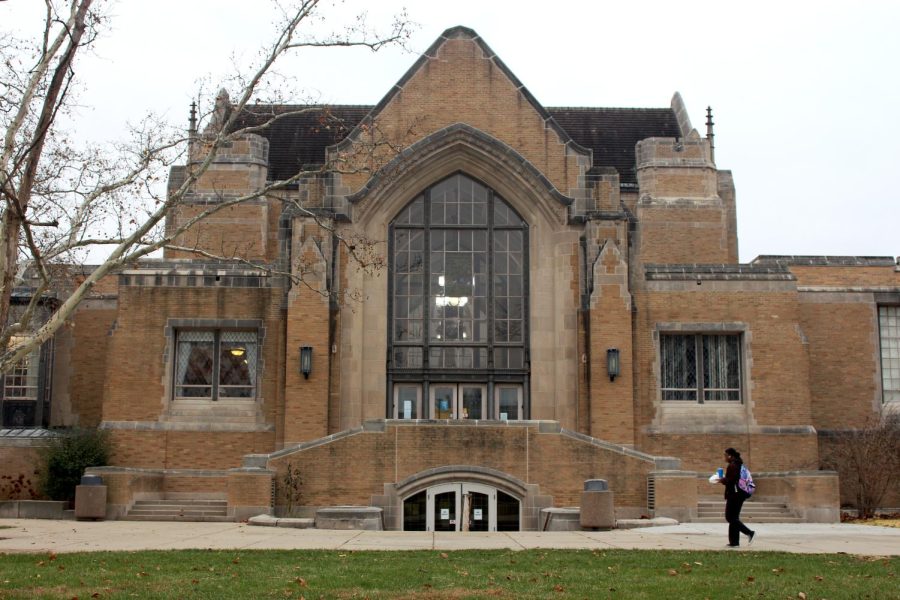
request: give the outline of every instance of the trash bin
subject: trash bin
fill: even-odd
[[[614,499],[613,492],[609,490],[607,481],[602,479],[584,481],[584,490],[581,497],[580,518],[580,526],[585,529],[613,529],[616,525],[614,509]]]
[[[107,486],[103,485],[101,477],[96,475],[84,475],[81,479],[81,484],[76,486],[75,505],[75,516],[77,520],[86,519],[101,520],[105,518],[106,512]]]

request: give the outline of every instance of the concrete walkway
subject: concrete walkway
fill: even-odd
[[[656,549],[733,551],[725,548],[727,524],[689,524],[600,532],[433,533],[425,532],[388,532],[299,529],[254,526],[238,523],[141,522],[121,521],[90,522],[45,520],[0,519],[0,552],[64,552],[120,550],[231,549],[432,550],[556,548],[561,549]],[[745,544],[739,551],[775,551],[799,553],[842,553],[879,556],[900,555],[900,529],[852,524],[756,524],[757,537],[749,548]]]

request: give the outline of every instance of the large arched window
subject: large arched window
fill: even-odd
[[[388,411],[399,418],[524,418],[527,411],[528,339],[527,323],[528,255],[527,224],[502,198],[487,187],[463,174],[456,174],[432,186],[411,201],[391,223],[389,374],[391,388]],[[457,385],[451,395],[448,386]],[[439,384],[444,391],[432,389]]]

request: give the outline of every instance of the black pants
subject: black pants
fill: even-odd
[[[730,545],[735,546],[739,545],[739,534],[743,533],[750,536],[751,530],[744,525],[740,520],[740,513],[744,502],[747,498],[740,492],[734,494],[730,494],[726,501],[725,516],[726,520],[729,524],[728,536]]]

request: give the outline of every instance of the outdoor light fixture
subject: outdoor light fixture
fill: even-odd
[[[620,371],[619,352],[618,348],[611,348],[607,350],[607,370],[611,383],[618,376]]]
[[[232,356],[236,357],[240,357],[244,356],[245,352],[245,349],[241,347],[234,347],[229,350],[229,351]]]
[[[312,346],[300,346],[300,370],[306,380],[308,378],[311,372],[312,362]]]

